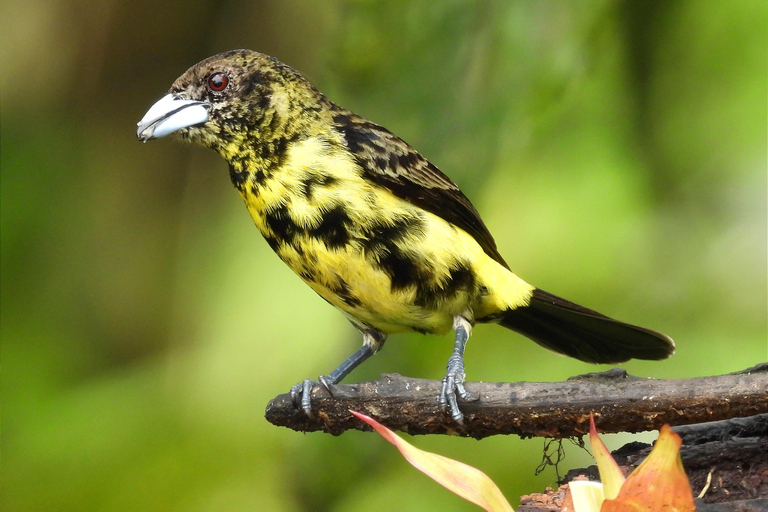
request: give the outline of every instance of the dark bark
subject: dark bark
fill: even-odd
[[[746,418],[736,418],[729,420],[673,428],[682,438],[681,456],[685,470],[696,496],[706,487],[702,500],[707,503],[761,499],[768,499],[768,414],[762,414]],[[630,451],[619,450],[615,457],[618,464],[632,470],[649,454],[652,447],[648,446]]]
[[[694,497],[702,495],[697,501],[696,511],[705,510],[710,512],[755,511],[764,511],[768,502],[768,413],[749,417],[677,427],[673,429],[682,437],[682,444],[680,452],[684,468],[690,482]],[[645,443],[632,442],[613,452],[613,456],[626,475],[635,469],[650,453],[652,446]],[[597,466],[570,470],[562,481],[567,483],[582,474],[592,480],[599,480]],[[560,511],[559,507],[531,506],[529,511]],[[532,502],[546,505],[548,500],[540,498],[543,494],[530,496]]]
[[[764,363],[744,371],[720,376],[673,380],[644,379],[631,376],[617,369],[574,377],[564,382],[528,383],[467,383],[467,389],[481,398],[476,402],[461,402],[460,406],[465,415],[465,426],[459,425],[438,407],[437,398],[441,385],[440,381],[407,378],[394,374],[383,375],[380,381],[331,386],[333,397],[322,386],[314,386],[312,393],[314,419],[308,418],[294,407],[289,394],[276,396],[267,406],[266,417],[271,423],[301,431],[323,431],[337,435],[348,429],[370,430],[348,411],[355,410],[373,417],[389,428],[414,434],[449,434],[481,438],[498,434],[515,434],[526,437],[540,436],[561,438],[584,435],[588,431],[590,411],[594,413],[599,432],[635,432],[659,429],[664,423],[676,426],[751,416],[768,411],[768,364]]]

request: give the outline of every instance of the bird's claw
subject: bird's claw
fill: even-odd
[[[454,421],[460,425],[464,424],[464,417],[458,405],[457,398],[458,397],[465,401],[478,401],[479,397],[469,392],[464,385],[464,378],[465,378],[463,361],[459,358],[451,357],[448,364],[446,374],[442,381],[442,386],[438,400],[441,409],[450,413]]]
[[[311,392],[312,388],[315,383],[310,379],[306,379],[302,382],[298,383],[291,388],[290,393],[292,402],[295,407],[302,409],[306,416],[311,419],[314,419],[314,415],[311,409]]]
[[[296,408],[300,408],[309,419],[315,419],[314,413],[312,412],[311,395],[312,389],[314,385],[319,385],[326,389],[331,396],[333,396],[330,386],[331,384],[325,376],[320,375],[317,382],[310,379],[306,379],[292,387],[290,391],[291,401]]]

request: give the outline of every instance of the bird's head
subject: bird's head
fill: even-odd
[[[143,141],[175,134],[180,137],[217,150],[226,158],[231,157],[234,150],[283,138],[288,134],[300,133],[309,123],[310,118],[319,116],[326,99],[293,69],[270,56],[249,50],[234,50],[205,59],[192,67],[174,82],[167,95],[155,103],[138,124],[137,137]]]

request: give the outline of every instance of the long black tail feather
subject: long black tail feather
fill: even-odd
[[[499,322],[503,326],[524,335],[544,347],[559,353],[590,363],[617,363],[632,359],[662,360],[674,353],[675,347],[673,340],[664,334],[648,329],[620,322],[539,289],[535,289],[529,305],[506,312]]]

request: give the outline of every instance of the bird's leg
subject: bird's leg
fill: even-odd
[[[466,390],[463,383],[465,378],[464,357],[464,351],[472,329],[472,325],[468,319],[463,316],[455,316],[453,325],[456,335],[453,353],[448,361],[446,374],[443,380],[439,400],[440,407],[444,410],[449,410],[453,419],[459,424],[463,424],[463,414],[457,405],[457,395],[467,401],[475,401],[480,399]]]
[[[363,346],[343,362],[333,371],[328,376],[320,375],[318,379],[319,383],[333,396],[330,386],[338,383],[358,366],[379,350],[383,345],[386,335],[380,331],[372,329],[363,331]],[[305,379],[304,381],[293,386],[290,391],[291,397],[293,402],[296,407],[300,407],[309,418],[314,418],[311,407],[311,390],[315,382],[310,379]]]

